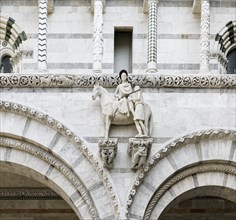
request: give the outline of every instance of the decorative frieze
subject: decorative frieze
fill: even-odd
[[[61,196],[60,196],[52,190],[48,188],[0,188],[0,200],[62,200]]]
[[[200,57],[200,71],[204,73],[209,73],[210,71],[209,67],[210,53],[210,5],[209,0],[201,0],[201,42],[200,47],[201,52]]]
[[[29,75],[23,74],[0,74],[0,88],[13,88],[11,87],[24,88],[28,87],[37,88],[69,88],[73,87],[78,88],[82,88],[93,87],[97,81],[101,86],[113,88],[118,86],[120,82],[119,76],[115,75],[102,75],[96,74],[90,75],[85,74],[81,75],[79,74],[75,75],[71,74],[33,74]],[[180,75],[149,75],[145,74],[143,75],[135,75],[129,76],[129,80],[133,85],[137,85],[144,88],[236,88],[236,75],[226,75],[206,74],[202,75],[198,74]]]

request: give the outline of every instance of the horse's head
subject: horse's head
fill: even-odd
[[[100,96],[101,94],[101,88],[99,84],[95,84],[94,87],[92,97],[93,101],[94,100],[98,97],[96,96]]]

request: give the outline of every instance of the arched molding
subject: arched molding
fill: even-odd
[[[162,186],[166,180],[170,178],[177,173],[181,172],[190,167],[194,170],[194,166],[196,166],[200,163],[209,163],[217,161],[225,161],[230,162],[232,166],[236,165],[232,163],[236,158],[236,131],[232,129],[210,129],[208,130],[203,130],[194,132],[190,134],[182,135],[179,137],[171,140],[163,145],[162,149],[153,155],[144,166],[143,168],[139,170],[134,181],[127,199],[126,215],[130,217],[135,213],[139,213],[138,216],[143,216],[148,205],[158,188]],[[142,206],[139,202],[142,197]]]
[[[0,40],[6,41],[11,45],[14,50],[18,48],[21,44],[23,41],[27,40],[27,37],[24,31],[23,32],[17,24],[16,24],[14,19],[10,17],[0,16]]]
[[[232,177],[236,175],[236,167],[234,166],[222,163],[210,163],[208,164],[201,164],[185,170],[175,175],[167,181],[158,189],[156,191],[149,203],[145,211],[143,220],[153,219],[157,219],[168,205],[179,196],[184,193],[192,189],[197,189],[204,186],[215,186],[225,187],[223,184],[225,174]],[[216,177],[217,175],[223,177],[220,183]],[[170,202],[170,197],[167,201],[167,196],[170,196],[171,193],[172,197]],[[198,185],[200,181],[197,179],[201,179],[201,180],[201,186]],[[232,200],[230,197],[224,199]],[[207,181],[211,178],[211,182]],[[235,190],[236,188],[229,188]],[[163,204],[164,201],[168,203]],[[206,180],[202,181],[204,179]]]
[[[1,171],[3,168],[5,172],[9,172],[19,174],[38,181],[45,185],[49,187],[60,195],[76,213],[80,220],[84,217],[89,217],[93,219],[97,218],[97,211],[94,206],[91,202],[91,198],[87,198],[87,190],[82,194],[84,187],[82,187],[80,181],[79,181],[73,186],[70,180],[66,176],[67,167],[60,161],[56,159],[51,157],[48,153],[43,151],[36,146],[25,142],[20,141],[16,139],[8,138],[4,137],[0,137],[0,159]],[[60,164],[63,170],[64,174],[63,176],[57,166],[51,170],[51,173],[47,172],[53,166],[53,162],[57,162],[58,166]],[[77,204],[81,200],[80,206]],[[59,176],[56,180],[55,176]],[[79,189],[77,192],[77,188]]]
[[[188,190],[177,197],[176,199],[169,203],[169,204],[163,211],[160,217],[160,218],[171,209],[177,205],[178,204],[188,200],[203,199],[211,199],[209,200],[217,199],[221,199],[229,201],[233,203],[236,203],[235,191],[236,190],[230,187],[230,188],[214,185],[207,185],[205,186],[200,186],[196,188]],[[210,173],[211,175],[213,174],[211,173]]]
[[[19,141],[25,141],[30,145],[22,144],[22,151],[36,149],[31,146],[37,146],[39,156],[43,153],[43,159],[48,159],[52,167],[58,166],[59,171],[77,187],[82,190],[81,194],[86,196],[86,189],[91,198],[90,200],[85,198],[85,201],[90,201],[93,206],[89,207],[92,214],[95,208],[97,209],[98,217],[100,219],[110,216],[114,216],[119,219],[120,206],[118,198],[113,188],[113,184],[107,171],[103,167],[101,162],[92,154],[88,148],[86,141],[79,137],[67,127],[58,121],[49,116],[48,114],[23,105],[6,101],[0,101],[0,110],[1,126],[0,135],[4,138],[13,138]],[[63,166],[53,160],[59,159],[64,164]],[[76,185],[80,179],[81,187]],[[65,164],[66,168],[61,169]],[[37,150],[33,150],[34,153]]]
[[[1,47],[0,52],[0,56],[1,54],[0,58],[1,58],[7,55],[11,57],[14,57],[15,55],[14,50],[10,48],[6,47],[7,48]]]
[[[227,56],[230,51],[236,48],[236,42],[234,43],[229,47],[225,53],[226,55]]]
[[[215,38],[216,41],[218,41],[219,47],[219,51],[222,51],[220,52],[225,53],[230,46],[234,43],[236,42],[236,21],[229,21],[217,34]]]

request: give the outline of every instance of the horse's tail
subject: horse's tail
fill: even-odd
[[[143,123],[145,123],[145,127],[147,130],[148,137],[149,136],[151,137],[153,126],[153,121],[152,112],[150,106],[147,104],[145,104],[146,112],[145,122]]]

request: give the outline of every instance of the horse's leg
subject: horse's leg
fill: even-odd
[[[143,135],[147,136],[148,134],[146,127],[143,122],[144,121],[139,121],[139,123],[142,129],[143,133]]]
[[[106,115],[106,119],[105,132],[105,139],[108,139],[109,135],[110,126],[111,124],[111,120],[109,116],[110,115]]]

